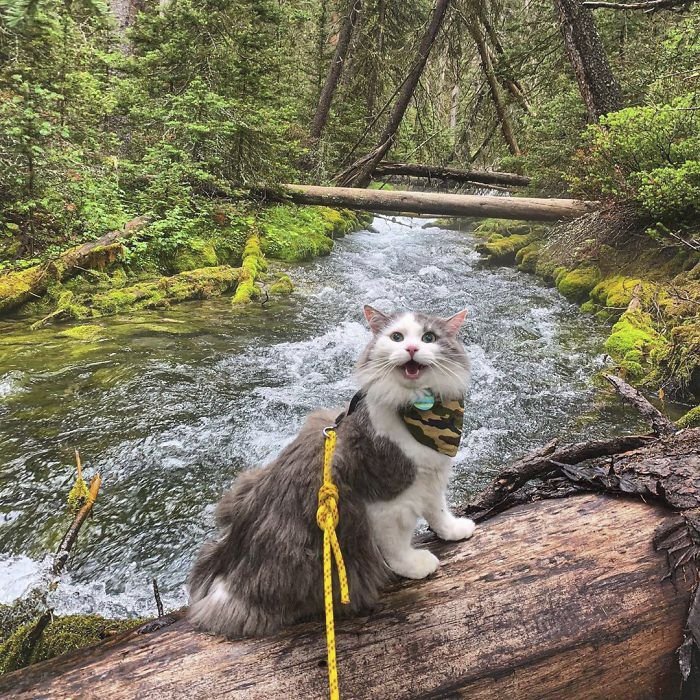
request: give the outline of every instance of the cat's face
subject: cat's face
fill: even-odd
[[[382,402],[400,405],[412,402],[427,389],[432,389],[433,393],[446,399],[462,397],[469,381],[469,361],[463,346],[456,336],[466,316],[465,310],[447,319],[416,313],[385,314],[365,305],[364,312],[373,334],[373,338],[362,354],[357,367],[357,374],[362,388]]]

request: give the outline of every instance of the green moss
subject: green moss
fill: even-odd
[[[293,283],[292,282],[288,275],[282,275],[269,287],[269,293],[275,295],[287,295],[292,293],[294,289]]]
[[[673,327],[670,332],[669,342],[656,356],[658,367],[656,381],[672,387],[676,393],[682,396],[694,396],[700,399],[700,315],[696,315]]]
[[[180,302],[195,299],[203,299],[221,295],[233,289],[237,284],[241,274],[240,270],[229,266],[218,266],[188,271],[176,276],[161,279],[160,286],[169,302]]]
[[[43,268],[36,266],[24,270],[12,272],[0,275],[0,312],[8,311],[20,305],[33,298],[32,290],[36,285],[38,279],[42,274]]]
[[[537,264],[539,257],[539,243],[533,242],[519,250],[516,254],[515,259],[519,270],[534,273],[536,270]]]
[[[103,337],[104,333],[103,329],[101,326],[93,324],[84,324],[71,327],[58,333],[59,336],[85,342],[93,342]]]
[[[72,290],[64,290],[59,293],[55,308],[51,313],[29,326],[33,331],[55,321],[70,320],[81,320],[89,318],[95,314],[78,299]]]
[[[246,303],[259,296],[259,290],[256,283],[258,277],[267,267],[260,245],[260,240],[257,234],[253,234],[249,238],[246,244],[243,255],[243,260],[239,275],[238,284],[236,291],[231,301],[235,305]]]
[[[269,207],[260,216],[258,220],[261,233],[261,248],[268,257],[289,261],[302,261],[329,254],[333,247],[334,239],[360,227],[364,222],[362,217],[356,213],[345,209],[338,210],[326,207],[316,206],[303,207],[287,204]]]
[[[109,315],[126,311],[167,307],[172,303],[196,299],[203,299],[223,294],[234,288],[239,279],[240,271],[229,266],[217,266],[188,271],[171,277],[164,277],[152,282],[146,282],[96,295],[92,299],[93,308],[97,315]]]
[[[627,277],[620,275],[603,278],[592,290],[590,294],[592,300],[601,306],[622,311],[626,309],[633,297],[637,296],[642,301],[647,302],[653,297],[656,290],[656,285],[636,277]]]
[[[616,362],[625,370],[629,377],[636,379],[642,378],[650,369],[650,363],[658,357],[665,351],[666,341],[655,329],[650,315],[639,309],[624,312],[613,328],[612,332],[605,343],[605,349]]]
[[[210,240],[199,238],[194,238],[181,245],[176,249],[168,263],[169,269],[174,272],[178,273],[201,268],[218,266],[219,262],[214,243]]]
[[[515,262],[516,254],[519,250],[527,246],[532,240],[529,235],[521,234],[516,234],[484,243],[476,244],[476,251],[487,258],[490,262],[498,264],[511,264]]]
[[[580,303],[586,300],[590,292],[596,285],[600,278],[600,273],[598,269],[594,267],[581,267],[558,275],[556,278],[556,283],[557,289],[568,299]]]
[[[681,428],[696,428],[700,427],[700,406],[696,406],[676,421],[677,426]]]
[[[56,617],[48,624],[41,637],[32,650],[28,638],[35,626],[36,619],[21,626],[0,645],[0,673],[7,673],[37,662],[45,660],[101,641],[112,635],[130,629],[143,623],[142,619],[118,620],[106,619],[97,615],[73,615],[62,617]]]
[[[488,218],[480,220],[471,233],[478,237],[488,238],[495,234],[507,237],[514,235],[524,235],[529,236],[533,239],[544,237],[548,229],[545,225],[519,220],[508,220]]]

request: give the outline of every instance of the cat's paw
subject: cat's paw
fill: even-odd
[[[454,518],[438,531],[436,533],[440,539],[451,541],[462,540],[470,538],[473,534],[475,529],[475,523],[471,519],[465,518]]]
[[[439,561],[437,557],[427,550],[421,549],[411,550],[411,552],[400,559],[388,562],[390,568],[397,574],[406,578],[415,579],[423,579],[436,571],[439,565]]]

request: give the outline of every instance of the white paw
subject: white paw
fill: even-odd
[[[439,566],[439,562],[438,558],[428,551],[423,549],[412,550],[399,560],[389,561],[388,564],[392,571],[401,576],[412,579],[422,579],[435,572]]]
[[[452,541],[468,539],[472,536],[475,529],[475,524],[471,519],[465,518],[453,518],[447,525],[438,531],[436,533],[440,539]]]

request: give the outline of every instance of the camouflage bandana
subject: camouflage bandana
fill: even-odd
[[[420,410],[414,406],[401,410],[400,414],[410,433],[418,442],[428,447],[451,457],[456,456],[462,433],[464,409],[464,401],[458,400],[443,402],[437,400],[432,408],[425,410]]]

